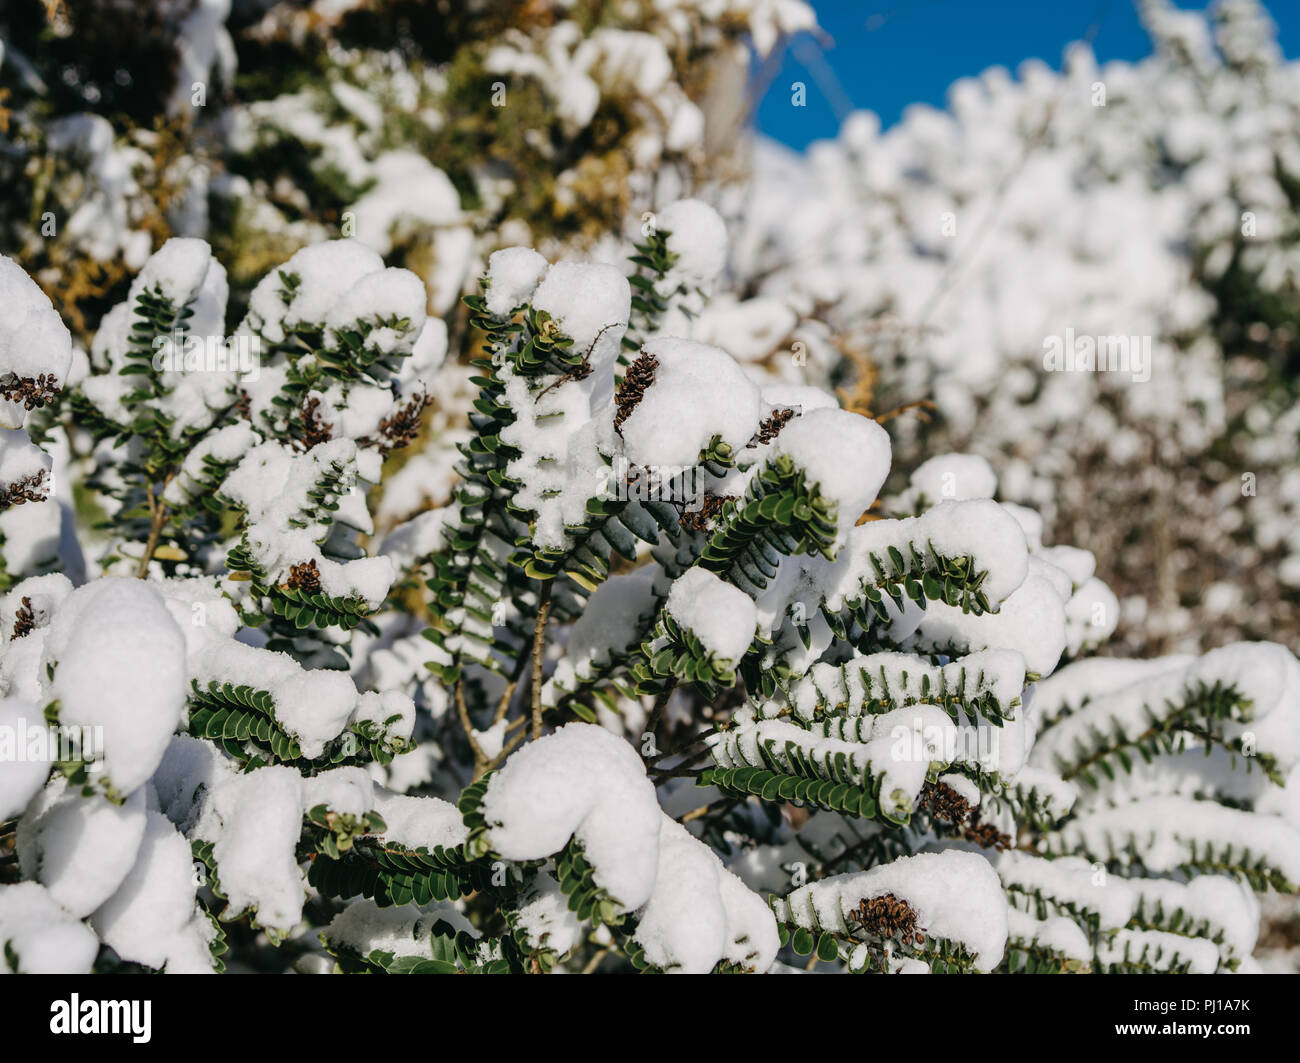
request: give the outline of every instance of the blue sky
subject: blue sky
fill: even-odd
[[[821,24],[835,42],[824,51],[802,36],[787,48],[757,114],[761,131],[798,149],[815,139],[834,136],[838,126],[837,110],[860,109],[876,111],[885,127],[895,123],[909,102],[944,105],[946,89],[954,81],[998,64],[1013,71],[1026,58],[1039,58],[1058,70],[1067,43],[1083,38],[1095,21],[1098,25],[1093,47],[1100,61],[1138,59],[1150,53],[1150,44],[1136,16],[1133,0],[812,0]],[[1300,54],[1300,1],[1271,0],[1266,4],[1280,28],[1279,40],[1288,58]],[[791,84],[798,80],[807,86],[806,107],[791,106]],[[1209,0],[1176,0],[1178,7],[1201,9]]]

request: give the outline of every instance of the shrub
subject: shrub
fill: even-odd
[[[715,293],[726,229],[704,205],[686,200],[653,219],[628,268],[547,259],[527,247],[497,251],[468,307],[477,394],[468,430],[434,442],[460,450],[453,500],[396,528],[374,549],[369,495],[437,387],[448,344],[420,280],[349,239],[307,247],[262,279],[234,336],[223,338],[226,276],[201,240],[170,240],[147,262],[81,362],[45,298],[12,262],[0,270],[0,382],[5,388],[2,706],[10,751],[1,770],[0,942],[11,970],[280,969],[404,972],[600,970],[763,971],[798,962],[854,971],[1211,971],[1248,965],[1259,923],[1253,888],[1295,888],[1300,835],[1280,813],[1294,793],[1299,665],[1276,644],[1238,644],[1194,658],[1075,660],[1114,631],[1117,605],[1084,550],[1045,546],[1033,511],[993,500],[997,479],[983,460],[944,454],[915,469],[906,492],[878,499],[892,460],[887,431],[818,389],[755,385],[724,350],[678,336]],[[71,579],[72,525],[52,491],[52,470],[104,518],[84,547],[103,574]],[[61,742],[46,759],[17,754],[33,737]]]

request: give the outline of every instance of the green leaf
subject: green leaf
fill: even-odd
[[[817,946],[817,956],[819,960],[826,962],[830,962],[838,959],[838,949],[837,942],[831,933],[824,933],[819,940]]]

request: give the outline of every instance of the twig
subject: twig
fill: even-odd
[[[663,691],[657,697],[645,726],[645,732],[654,735],[660,723],[668,702],[677,685],[674,678]]]
[[[541,699],[541,693],[546,626],[549,617],[551,593],[553,580],[544,580],[541,585],[537,618],[535,623],[532,656],[532,739],[538,739],[541,734],[543,709]]]
[[[530,653],[521,651],[516,658],[505,688],[498,702],[492,723],[499,723],[508,713],[512,700],[530,657]],[[522,716],[506,726],[509,731],[521,723],[527,721],[527,716]]]
[[[648,764],[652,766],[671,757],[683,755],[698,746],[703,747],[706,743],[708,738],[718,733],[717,728],[711,728],[695,736],[688,742],[675,749],[658,754],[648,760]]]
[[[488,769],[494,768],[499,764],[516,748],[523,742],[526,734],[526,731],[520,731],[504,745],[499,753],[492,760],[488,765]]]
[[[878,424],[883,424],[889,420],[911,411],[917,411],[922,421],[928,421],[930,416],[924,411],[937,409],[935,403],[928,399],[921,399],[906,403],[884,413],[878,415],[873,418]]]
[[[474,755],[475,765],[474,779],[478,779],[487,769],[489,760],[476,739],[472,722],[469,715],[464,695],[462,679],[458,679],[456,684],[455,693],[457,712],[461,723]]]
[[[619,326],[622,322],[611,322],[600,329],[592,340],[583,356],[582,361],[542,389],[534,398],[534,402],[538,401],[552,389],[568,381],[585,379],[591,373],[592,369],[589,359],[596,345],[604,334],[611,329]]]
[[[652,769],[650,773],[654,778],[656,786],[675,778],[695,778],[699,772],[698,768],[689,766],[695,761],[689,761],[669,769]]]
[[[517,681],[511,680],[507,684],[505,689],[499,700],[493,719],[493,724],[499,723],[505,716],[509,708],[512,697],[517,687]]]
[[[149,565],[156,550],[168,515],[167,507],[161,500],[162,490],[155,497],[151,483],[146,485],[146,495],[151,516],[150,532],[135,576],[140,579],[146,578]],[[169,474],[163,481],[162,488],[165,489],[171,478]]]
[[[733,805],[737,799],[730,797],[724,797],[709,803],[698,807],[678,818],[678,822],[684,825],[709,814],[714,809]]]

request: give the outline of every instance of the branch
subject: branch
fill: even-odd
[[[151,517],[150,531],[143,554],[137,568],[136,577],[140,579],[146,578],[149,565],[155,552],[168,516],[167,506],[161,501],[162,492],[173,477],[169,474],[163,481],[162,488],[156,497],[151,484],[146,484],[145,490]]]
[[[537,740],[541,736],[543,708],[541,699],[542,695],[542,680],[546,625],[549,617],[552,580],[544,580],[542,584],[539,597],[539,607],[534,629],[532,656],[531,706],[532,710],[532,738]]]
[[[657,697],[645,726],[645,731],[653,736],[661,721],[668,702],[677,685],[674,678]]]
[[[487,769],[489,759],[476,740],[473,725],[468,712],[463,689],[463,680],[458,678],[455,689],[455,698],[458,715],[464,731],[473,752],[475,763],[474,779],[477,780]]]

